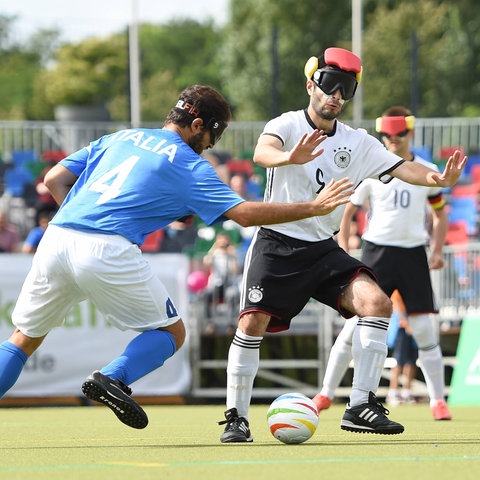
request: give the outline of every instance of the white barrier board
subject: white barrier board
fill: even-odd
[[[120,331],[106,323],[102,316],[90,302],[85,301],[70,312],[63,327],[52,330],[39,348],[28,361],[17,383],[6,395],[12,397],[29,397],[82,396],[81,385],[86,377],[94,370],[101,368],[122,353],[128,342],[139,333],[128,331]],[[187,331],[187,340],[180,350],[160,368],[132,384],[134,395],[147,396],[182,395],[188,392],[191,386],[191,372]],[[1,254],[0,255],[0,344],[12,334],[11,314],[25,277],[31,265],[32,256],[21,254]],[[149,254],[147,257],[157,275],[164,283],[188,329],[188,302],[187,279],[189,268],[188,258],[180,254]]]

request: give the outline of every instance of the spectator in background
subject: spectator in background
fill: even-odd
[[[212,152],[211,152],[201,154],[207,160],[208,160],[215,170],[218,176],[222,181],[228,185],[230,180],[230,173],[228,168],[226,164],[221,162],[219,156]]]
[[[353,221],[352,221],[351,225],[350,234],[348,239],[348,243],[349,251],[355,250],[359,250],[361,247],[362,241],[361,237],[358,232],[358,226],[357,222]]]
[[[396,361],[396,365],[391,369],[390,384],[388,393],[386,399],[387,404],[394,406],[404,403],[414,403],[414,399],[412,395],[412,383],[415,378],[417,370],[416,362],[418,358],[418,348],[412,334],[412,329],[408,321],[408,317],[405,305],[398,290],[395,290],[391,297],[393,305],[393,313],[390,328],[394,329],[392,340],[393,345],[389,343],[389,347],[393,347],[393,356]],[[400,384],[403,386],[400,391]],[[398,326],[395,330],[395,324]]]
[[[30,230],[23,244],[22,249],[22,253],[35,253],[42,237],[50,221],[53,217],[56,209],[50,208],[45,208],[37,213],[37,226]]]
[[[213,318],[213,309],[216,304],[221,303],[227,303],[230,318],[234,312],[238,310],[239,292],[239,275],[241,271],[235,247],[231,242],[230,236],[225,231],[218,232],[214,243],[209,251],[204,257],[203,261],[205,266],[209,271],[208,283],[205,291],[206,311],[208,319]]]
[[[61,150],[50,150],[43,153],[42,158],[45,166],[38,177],[35,184],[35,189],[37,197],[35,207],[38,213],[45,208],[56,209],[57,207],[55,200],[46,186],[45,187],[44,181],[45,175],[60,161],[67,156],[66,153]]]
[[[189,248],[193,248],[197,235],[197,227],[193,215],[185,218],[177,220],[164,227],[164,236],[159,251],[163,253],[180,253]]]
[[[245,174],[237,174],[232,175],[230,179],[230,187],[239,195],[246,200],[255,201],[260,199],[256,198],[253,194],[248,188],[249,181]]]
[[[0,210],[0,252],[15,253],[19,252],[21,248],[21,237],[17,227],[10,222],[7,214],[4,210]]]

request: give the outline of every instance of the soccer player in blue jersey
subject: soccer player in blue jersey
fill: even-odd
[[[40,345],[50,330],[63,324],[65,316],[74,305],[86,299],[92,301],[112,325],[120,329],[139,332],[118,358],[89,376],[81,386],[86,397],[107,405],[123,423],[133,428],[145,428],[149,422],[146,413],[131,397],[130,384],[158,368],[182,346],[185,338],[184,324],[170,296],[141,253],[140,247],[148,234],[180,218],[197,213],[207,225],[227,217],[244,226],[285,222],[328,213],[347,202],[353,187],[346,177],[332,183],[318,195],[307,201],[294,204],[269,204],[245,201],[219,179],[210,163],[199,154],[216,144],[232,115],[227,102],[217,91],[207,86],[195,85],[184,90],[160,129],[127,129],[103,137],[67,157],[47,173],[45,183],[60,207],[41,240],[12,314],[15,330],[8,340],[0,344],[0,398],[15,384],[28,358]],[[323,137],[319,131],[302,139],[297,148],[310,151],[320,145]]]

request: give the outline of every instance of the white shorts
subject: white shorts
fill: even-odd
[[[26,278],[12,315],[13,324],[24,334],[34,338],[46,335],[53,328],[62,325],[66,316],[72,307],[85,299],[91,300],[109,323],[122,330],[146,331],[173,324],[180,319],[176,309],[163,284],[153,272],[149,263],[143,256],[139,247],[120,236],[82,232],[50,225],[47,229],[34,256],[31,269]]]

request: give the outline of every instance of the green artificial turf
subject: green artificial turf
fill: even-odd
[[[337,404],[322,413],[316,434],[302,445],[283,445],[270,435],[266,422],[267,405],[255,405],[251,407],[250,421],[254,440],[253,444],[221,444],[218,439],[224,427],[216,425],[223,417],[223,405],[146,406],[150,422],[145,430],[135,430],[122,425],[106,407],[84,407],[0,408],[0,480],[7,480],[103,480],[132,479],[187,480],[236,480],[313,479],[318,480],[395,479],[476,480],[480,479],[480,407],[451,407],[453,421],[434,422],[427,404],[402,406],[391,409],[390,418],[405,424],[405,433],[398,435],[355,434],[343,431],[338,427],[345,407]]]

